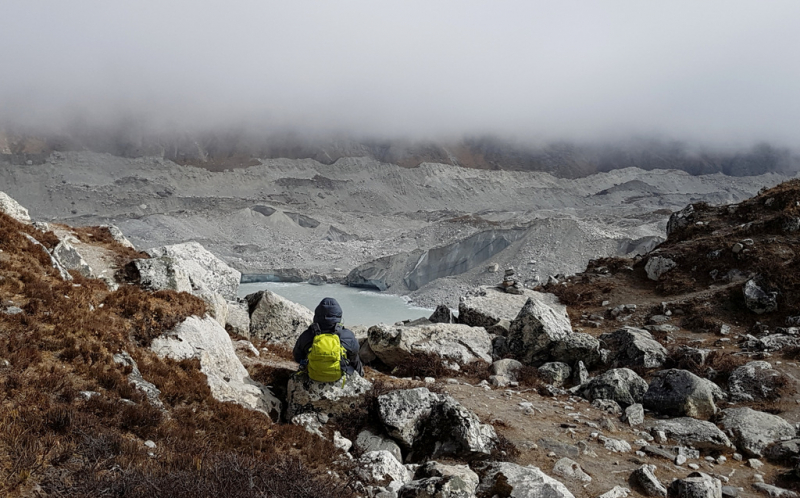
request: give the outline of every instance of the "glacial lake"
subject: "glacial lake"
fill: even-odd
[[[370,326],[380,323],[392,324],[404,320],[430,316],[434,310],[410,305],[403,297],[379,292],[336,284],[327,284],[317,286],[305,283],[265,282],[241,283],[238,291],[240,297],[262,290],[269,290],[289,300],[307,307],[313,311],[322,299],[326,297],[331,297],[337,300],[343,309],[343,322],[345,326],[352,325]]]

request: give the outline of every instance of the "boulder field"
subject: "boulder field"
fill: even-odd
[[[325,467],[350,486],[342,496],[399,497],[659,497],[790,496],[797,476],[799,411],[795,403],[799,317],[792,281],[778,278],[777,268],[792,268],[795,231],[786,221],[800,203],[800,186],[793,183],[765,191],[753,200],[720,209],[699,205],[672,215],[668,240],[649,256],[593,261],[584,273],[550,281],[534,290],[502,285],[478,287],[460,296],[458,314],[440,308],[428,319],[373,325],[357,331],[367,376],[356,375],[335,383],[316,383],[299,372],[287,353],[314,313],[267,290],[237,299],[239,273],[196,242],[168,245],[143,253],[123,244],[124,235],[108,226],[91,238],[80,228],[37,226],[10,197],[1,195],[4,229],[36,256],[49,280],[64,289],[89,287],[108,296],[102,305],[119,308],[143,325],[115,338],[113,357],[104,368],[104,380],[70,403],[89,403],[111,386],[128,385],[125,405],[152,407],[165,417],[187,416],[179,390],[154,373],[153,362],[161,361],[199,377],[214,402],[259,414],[264,427],[293,429],[296,444],[312,440],[331,455]],[[23,296],[24,285],[10,284],[15,253],[6,245],[1,252],[4,325],[18,327],[47,305]],[[160,330],[149,325],[148,318],[165,315],[164,308],[133,311],[122,296],[133,291],[156,299],[187,300],[203,313],[189,313]],[[0,366],[3,387],[11,395],[28,367],[16,356]],[[91,358],[92,350],[68,352],[68,342],[51,344],[57,358]],[[46,419],[41,431],[59,431],[56,419]],[[144,443],[167,444],[152,430]],[[741,243],[725,247],[731,231]],[[100,257],[112,249],[125,259]],[[774,296],[774,308],[763,300]]]

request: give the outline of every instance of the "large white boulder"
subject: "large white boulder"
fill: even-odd
[[[236,300],[238,301],[228,301],[227,306],[228,310],[228,314],[226,322],[226,330],[232,333],[248,338],[250,337],[250,321],[249,308],[246,301]]]
[[[462,365],[479,360],[491,363],[492,339],[483,327],[471,327],[467,325],[437,323],[428,325],[410,326],[391,326],[383,324],[375,325],[369,329],[368,338],[370,348],[379,359],[389,366],[402,365],[414,356],[422,353],[437,356],[446,361]]]
[[[599,340],[587,334],[574,333],[570,321],[565,311],[554,307],[534,297],[529,297],[525,304],[511,323],[507,344],[509,351],[514,354],[525,364],[539,364],[551,361],[561,361],[567,363],[572,363],[582,360],[587,364],[593,364],[600,360]]]
[[[287,403],[286,418],[290,419],[298,414],[308,412],[338,415],[351,411],[353,405],[361,401],[365,393],[371,389],[372,384],[358,374],[354,374],[335,382],[319,382],[312,380],[305,374],[296,374],[290,378],[287,387]]]
[[[266,290],[250,294],[245,297],[250,311],[250,337],[258,338],[287,345],[292,347],[301,333],[312,324],[314,316],[312,311],[301,305],[288,300],[270,291]]]
[[[251,409],[261,411],[275,420],[279,419],[281,411],[281,402],[264,386],[252,380],[236,354],[230,337],[223,327],[213,318],[189,317],[171,331],[156,338],[151,342],[151,348],[157,355],[178,360],[199,359],[201,367],[201,372],[205,374],[212,394],[219,401],[236,403]]]
[[[153,258],[162,257],[169,257],[176,261],[184,273],[188,276],[193,288],[205,287],[211,291],[222,295],[225,299],[232,300],[236,299],[241,276],[240,272],[232,268],[197,242],[188,242],[151,249],[146,252]]]
[[[0,210],[14,219],[23,223],[29,224],[31,220],[27,209],[22,206],[16,201],[5,193],[0,191]]]
[[[378,407],[380,419],[390,434],[410,451],[408,457],[409,461],[420,461],[439,456],[454,456],[464,458],[474,458],[489,455],[497,442],[497,435],[491,425],[481,423],[478,417],[449,396],[431,393],[425,387],[415,389],[394,391],[378,397]]]
[[[793,438],[796,434],[794,426],[779,416],[751,409],[746,407],[740,408],[729,408],[722,411],[722,416],[719,422],[721,427],[731,438],[738,449],[748,456],[759,457],[763,456],[765,449],[773,443],[780,440]]]
[[[192,285],[187,274],[183,270],[179,262],[173,258],[165,257],[159,257],[147,259],[139,259],[131,261],[127,267],[128,271],[133,274],[141,287],[152,291],[167,290],[172,290],[178,292],[192,292]]]
[[[388,480],[403,483],[409,482],[413,477],[410,471],[388,451],[384,450],[377,450],[368,452],[362,455],[358,461],[358,474],[360,478],[366,481],[376,483]]]
[[[481,327],[489,327],[496,324],[502,320],[512,321],[516,318],[522,308],[530,297],[548,305],[560,313],[565,311],[565,307],[558,303],[557,297],[551,294],[546,294],[525,289],[522,294],[510,294],[491,286],[483,286],[469,292],[460,298],[458,310],[459,310],[458,322],[467,325]]]
[[[649,279],[656,281],[665,273],[677,266],[676,262],[669,258],[654,255],[649,258],[645,266],[645,270]]]
[[[573,494],[560,482],[546,474],[537,467],[531,466],[524,467],[516,464],[505,462],[494,462],[479,469],[478,472],[482,477],[476,493],[480,496],[486,496],[535,497],[560,498],[574,498]]]

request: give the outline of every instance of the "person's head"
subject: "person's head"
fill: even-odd
[[[342,321],[342,310],[336,299],[325,297],[316,308],[313,321],[319,325],[321,329],[332,329]]]

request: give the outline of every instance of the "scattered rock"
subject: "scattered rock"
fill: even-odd
[[[796,432],[794,426],[785,420],[778,416],[744,407],[742,408],[730,408],[723,410],[720,424],[723,430],[730,436],[737,448],[748,456],[762,457],[767,446],[783,438],[793,438]]]
[[[616,486],[604,494],[602,494],[597,498],[627,498],[631,491],[630,489],[620,486]]]
[[[584,384],[578,392],[585,398],[591,401],[598,399],[607,399],[615,401],[621,406],[626,407],[636,403],[641,403],[644,396],[648,388],[647,382],[630,369],[624,368],[610,370]]]
[[[676,479],[669,485],[667,497],[671,498],[722,498],[722,484],[720,480],[699,472],[694,472],[683,479]]]
[[[437,462],[429,462],[419,467],[414,474],[414,480],[406,484],[398,493],[398,498],[473,498],[479,482],[478,476],[465,465],[444,465]]]
[[[559,387],[563,386],[569,379],[571,374],[571,368],[567,364],[559,362],[549,362],[551,363],[546,363],[538,368],[539,375],[544,382]]]
[[[630,481],[639,487],[646,496],[667,497],[667,490],[655,475],[656,465],[642,465],[631,474]]]
[[[627,441],[616,439],[610,438],[603,436],[599,436],[598,439],[602,442],[604,447],[610,451],[617,453],[626,453],[631,451],[632,449],[631,445]]]
[[[230,337],[217,321],[209,317],[203,318],[189,317],[171,331],[152,340],[150,348],[160,357],[168,357],[175,360],[199,359],[201,367],[201,372],[205,374],[212,394],[215,399],[223,402],[230,401],[266,414],[276,421],[281,417],[281,402],[264,386],[252,380],[236,355]]]
[[[249,295],[245,297],[249,307],[250,315],[250,337],[264,339],[273,342],[281,343],[292,347],[299,336],[313,321],[313,312],[305,307],[290,301],[268,290],[264,290]]]
[[[364,453],[381,450],[390,452],[399,462],[403,461],[401,449],[393,440],[376,434],[369,430],[364,430],[358,434],[355,443],[355,447]]]
[[[113,225],[101,225],[106,228],[114,240],[124,247],[135,249],[135,246],[127,239],[123,233],[117,226]]]
[[[591,482],[592,478],[587,474],[586,474],[578,463],[568,458],[560,458],[555,464],[553,470],[554,474],[569,480],[585,482],[586,483]]]
[[[412,480],[412,474],[389,452],[384,450],[378,451],[371,451],[364,454],[358,459],[358,468],[357,473],[359,477],[365,481],[375,483],[380,483],[386,480],[395,481],[401,483],[406,483]]]
[[[645,270],[649,279],[656,281],[665,273],[677,266],[677,263],[671,259],[660,256],[651,256],[645,266]]]
[[[755,279],[750,279],[744,284],[743,291],[746,305],[749,310],[757,314],[768,313],[777,310],[777,292],[772,291],[768,292],[763,289],[757,284]]]
[[[789,461],[794,458],[800,456],[800,439],[791,439],[789,440],[776,442],[765,449],[764,456],[770,460],[778,462],[784,462]]]
[[[298,414],[307,412],[322,413],[338,415],[351,411],[353,403],[358,401],[373,386],[370,382],[357,374],[346,376],[343,387],[342,381],[328,383],[311,380],[307,375],[300,374],[291,376],[287,386],[287,404],[286,417],[290,419]]]
[[[161,258],[139,259],[131,261],[126,267],[128,274],[132,275],[133,279],[143,288],[154,291],[163,290],[173,290],[179,292],[192,292],[192,286],[188,276],[180,267],[174,259],[166,257]]]
[[[771,364],[765,361],[753,361],[734,370],[729,379],[728,383],[731,400],[736,402],[749,401],[761,401],[769,399],[776,396],[778,389],[784,384],[784,378],[781,373],[772,368]]]
[[[0,210],[12,218],[22,223],[29,224],[32,222],[27,209],[22,206],[16,201],[5,193],[0,191]]]
[[[549,476],[536,467],[531,466],[523,467],[509,462],[495,462],[483,466],[477,470],[482,479],[475,493],[479,496],[537,497],[558,498],[575,498],[563,484]]]
[[[163,407],[160,397],[161,392],[155,385],[145,380],[142,376],[135,361],[125,350],[120,353],[113,355],[112,360],[118,365],[129,368],[130,372],[127,377],[129,382],[133,384],[138,389],[144,393],[152,405],[158,407]]]
[[[592,406],[596,408],[612,415],[619,415],[622,413],[622,409],[619,404],[615,401],[607,399],[596,399],[591,402]]]
[[[438,305],[433,314],[429,318],[430,322],[435,323],[455,323],[455,318],[450,308],[445,305]]]
[[[490,372],[495,375],[504,377],[512,381],[517,381],[517,372],[524,366],[519,361],[512,359],[503,359],[493,362],[490,368]]]
[[[722,490],[721,490],[723,498],[737,498],[739,494],[739,489],[733,486],[722,486]]]
[[[95,278],[95,273],[76,248],[66,240],[62,240],[53,250],[53,257],[66,269],[76,271],[86,278]]]
[[[637,366],[648,368],[660,368],[666,360],[668,350],[656,341],[648,331],[631,327],[626,327],[610,333],[602,334],[599,339],[611,352],[609,359],[614,366],[632,367]]]
[[[655,432],[661,431],[670,439],[680,444],[694,447],[698,449],[719,452],[730,452],[734,447],[728,437],[713,423],[688,417],[684,417],[667,420],[657,420],[651,429]]]
[[[674,416],[687,416],[707,420],[718,411],[714,401],[724,398],[724,392],[713,382],[701,378],[685,370],[671,369],[658,372],[654,375],[649,387],[644,396],[643,405],[649,410]]]
[[[492,337],[481,327],[473,327],[466,325],[437,323],[428,325],[412,326],[392,326],[381,324],[370,327],[368,333],[368,340],[371,349],[377,357],[391,368],[406,363],[417,355],[424,353],[436,356],[449,362],[453,362],[461,366],[477,361],[492,362]]]
[[[623,422],[627,422],[631,426],[636,426],[642,424],[644,421],[644,409],[642,404],[638,403],[631,405],[625,409],[622,419]]]
[[[220,294],[226,299],[231,300],[237,299],[237,293],[241,276],[240,272],[232,268],[196,242],[188,242],[147,250],[150,256],[156,258],[165,256],[177,261],[188,277],[194,289],[203,286],[212,292]]]
[[[686,207],[679,211],[672,213],[668,221],[666,230],[667,236],[678,230],[687,226],[694,221],[694,209],[692,204],[686,205]]]
[[[555,309],[539,299],[530,297],[511,324],[507,340],[507,350],[520,358],[523,363],[531,365],[552,361],[560,361],[566,363],[572,363],[582,360],[589,365],[599,363],[601,356],[598,340],[588,334],[573,332],[565,311]]]
[[[229,333],[234,334],[248,338],[250,338],[250,317],[247,302],[243,300],[238,300],[234,302],[227,302],[227,316],[225,328]]]
[[[465,408],[449,396],[433,394],[425,388],[394,391],[378,397],[379,416],[382,422],[391,435],[411,452],[408,457],[411,461],[444,455],[455,456],[468,459],[489,454],[496,443],[497,437],[491,425],[481,423],[475,414]]]
[[[774,486],[763,483],[758,482],[753,484],[753,488],[761,493],[766,495],[772,498],[800,498],[800,494],[795,492]]]
[[[502,320],[514,320],[530,296],[537,296],[541,301],[547,299],[545,294],[526,290],[522,295],[509,294],[492,287],[482,286],[460,298],[458,309],[458,322],[467,325],[481,327],[489,327],[496,324]]]

